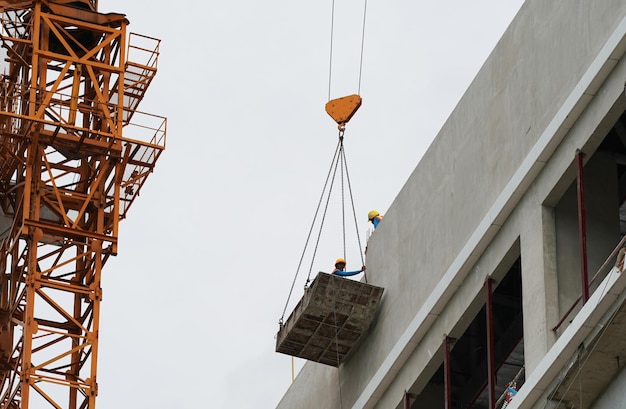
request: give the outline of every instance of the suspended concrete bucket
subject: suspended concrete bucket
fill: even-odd
[[[281,324],[277,337],[276,351],[285,354],[337,367],[341,364],[368,329],[374,318],[384,290],[383,288],[325,273],[320,272],[285,323]]]

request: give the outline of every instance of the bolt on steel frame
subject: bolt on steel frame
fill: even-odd
[[[160,40],[126,32],[128,22],[123,14],[99,14],[96,0],[46,0],[24,1],[0,1],[2,45],[5,60],[0,80],[0,408],[52,407],[57,408],[94,408],[98,392],[97,367],[102,268],[110,256],[117,254],[118,227],[165,147],[166,119],[135,110],[156,72]]]

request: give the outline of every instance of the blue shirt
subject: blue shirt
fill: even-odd
[[[376,216],[376,217],[372,219],[372,222],[374,226],[374,229],[376,229],[382,218],[380,216]]]
[[[349,272],[341,270],[335,269],[332,273],[333,275],[342,276],[352,276],[361,273],[361,271],[360,270],[356,271],[353,271]]]

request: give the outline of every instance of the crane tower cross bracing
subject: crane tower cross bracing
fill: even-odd
[[[97,0],[0,0],[2,63],[0,71],[0,408],[94,408],[98,392],[97,367],[102,268],[110,256],[117,254],[118,228],[165,147],[166,118],[139,112],[137,108],[157,70],[160,40],[127,32],[128,22],[123,14],[97,12]]]

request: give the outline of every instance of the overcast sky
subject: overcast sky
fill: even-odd
[[[275,408],[292,381],[292,358],[275,352],[275,334],[297,271],[296,285],[287,310],[287,317],[301,296],[308,271],[331,271],[334,260],[342,255],[339,198],[336,185],[316,258],[306,258],[302,269],[297,268],[337,142],[337,126],[323,109],[329,97],[329,72],[331,72],[330,99],[358,93],[364,1],[336,0],[332,71],[329,63],[332,1],[240,0],[221,1],[99,0],[100,12],[124,12],[130,21],[129,31],[162,39],[158,72],[138,110],[168,117],[166,150],[120,228],[119,254],[104,266],[98,378],[98,408]],[[368,0],[360,93],[364,103],[347,126],[344,140],[362,245],[368,235],[367,211],[376,209],[384,214],[522,4],[524,0],[424,1]],[[357,269],[361,264],[356,239],[348,243],[348,269]],[[305,362],[295,358],[296,373]]]

